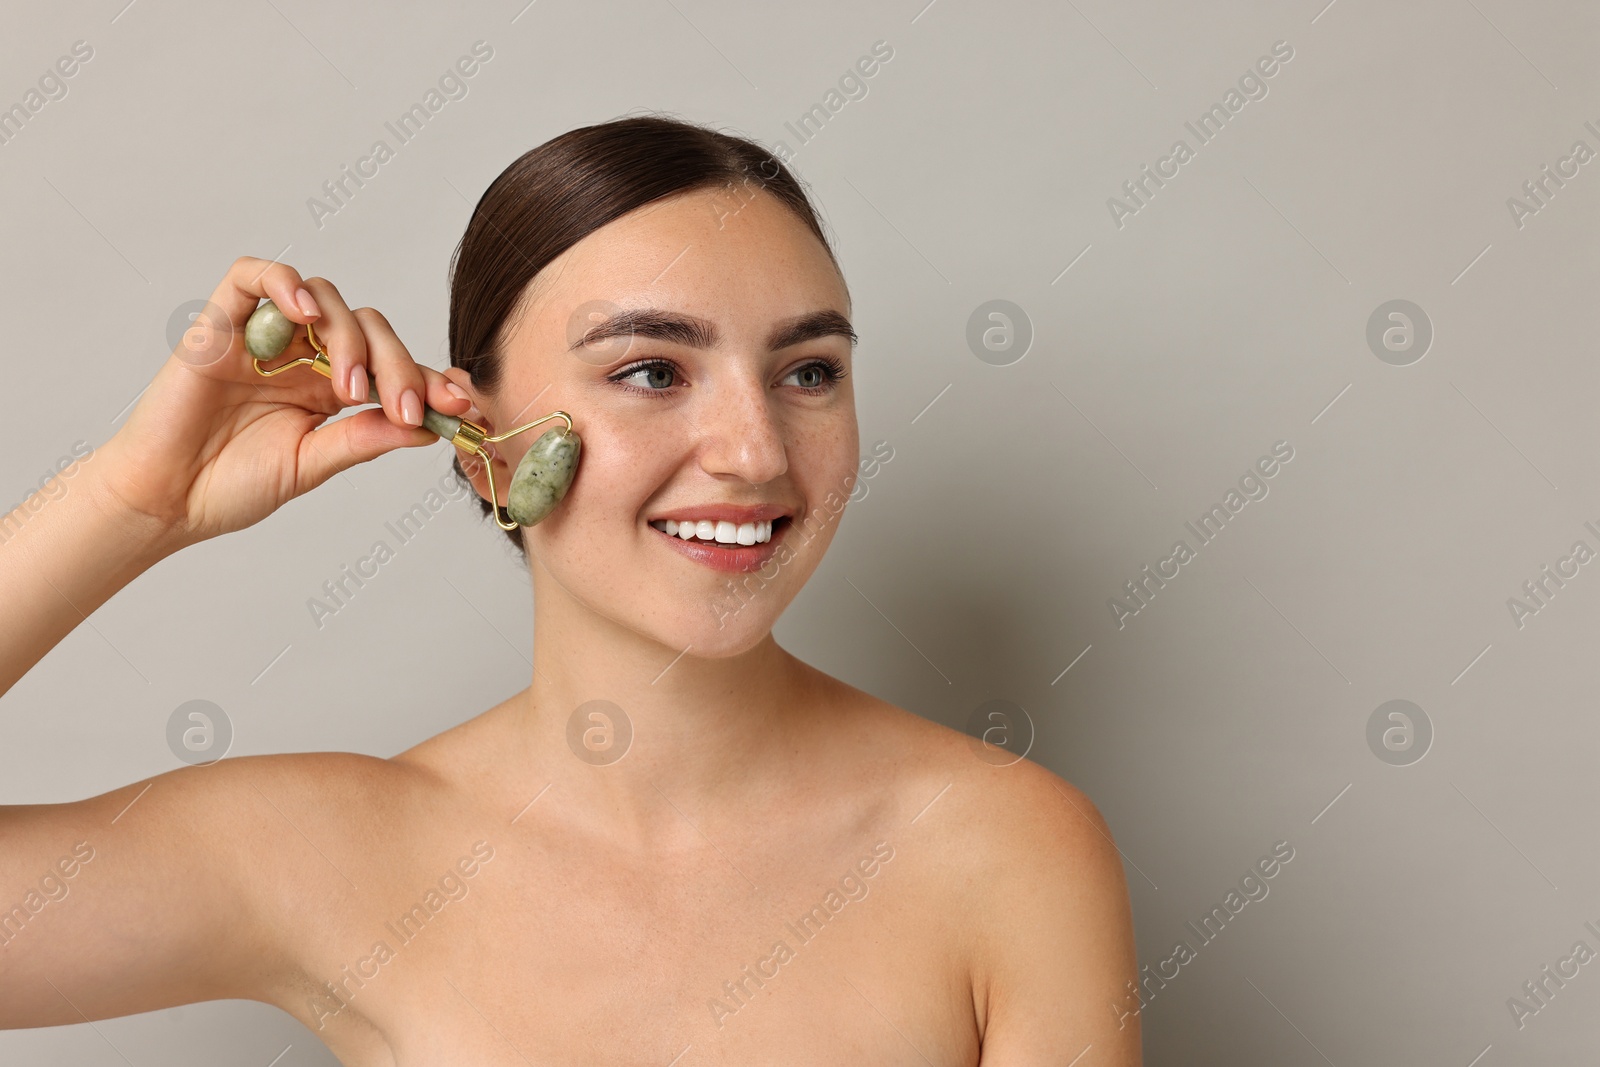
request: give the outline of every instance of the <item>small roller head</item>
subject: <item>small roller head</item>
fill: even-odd
[[[248,353],[257,359],[268,360],[280,355],[289,345],[299,325],[287,318],[272,300],[268,300],[252,313],[245,326],[245,346]]]

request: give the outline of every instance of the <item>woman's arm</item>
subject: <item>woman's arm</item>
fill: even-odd
[[[69,633],[124,586],[177,548],[165,525],[120,505],[105,486],[106,459],[93,451],[58,476],[66,491],[52,500],[37,495],[0,520],[0,610],[0,697]]]
[[[251,525],[334,474],[398,447],[432,444],[439,439],[401,414],[418,399],[446,413],[462,413],[471,405],[447,392],[442,374],[416,365],[377,311],[347,309],[334,286],[322,279],[305,280],[284,264],[247,258],[237,261],[211,296],[217,318],[203,343],[173,353],[114,438],[82,461],[63,494],[0,524],[0,635],[0,695],[5,692],[81,621],[145,569],[186,545]],[[341,891],[338,872],[296,863],[303,844],[282,812],[286,795],[302,801],[350,774],[322,757],[257,757],[177,770],[75,803],[0,807],[0,1028],[70,1023],[222,997],[255,997],[281,987],[296,955],[282,902]],[[297,323],[316,319],[342,385],[302,368],[273,378],[257,376],[243,347],[244,322],[267,295]],[[350,368],[372,368],[383,406],[322,425],[344,405],[369,400],[349,393]],[[310,311],[298,311],[297,296],[304,288],[316,294]],[[291,355],[310,350],[302,337]]]
[[[1049,771],[1025,759],[1000,772],[1013,777],[1001,794],[1010,813],[992,872],[986,873],[979,920],[985,933],[980,969],[986,1012],[980,1067],[1029,1067],[1036,1064],[1085,1067],[1137,1067],[1142,1061],[1138,999],[1132,991],[1138,976],[1130,904],[1120,855],[1102,816],[1085,795]]]

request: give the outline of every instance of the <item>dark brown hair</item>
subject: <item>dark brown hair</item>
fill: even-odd
[[[452,365],[465,369],[478,390],[492,396],[503,382],[506,324],[529,282],[551,261],[593,231],[653,201],[707,187],[742,186],[772,194],[813,232],[838,269],[834,253],[801,183],[770,151],[747,139],[669,117],[644,114],[568,131],[530,150],[509,165],[485,190],[451,259],[448,339]],[[503,531],[525,558],[521,530]],[[454,472],[470,489],[457,452]],[[492,515],[491,502],[477,498],[485,519]]]

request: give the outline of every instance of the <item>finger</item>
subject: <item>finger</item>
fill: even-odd
[[[431,445],[439,440],[438,436],[423,428],[396,425],[382,409],[370,408],[325,424],[303,438],[300,447],[297,469],[299,473],[296,496],[308,492],[338,473],[398,448]]]
[[[246,323],[264,296],[269,297],[283,309],[291,322],[303,323],[317,318],[318,309],[297,272],[286,264],[247,256],[236,259],[201,310],[185,330],[172,355],[191,368],[213,378],[235,378],[243,372],[244,363],[226,358],[239,353]]]
[[[378,385],[379,396],[386,411],[400,423],[407,426],[421,426],[424,403],[430,394],[422,368],[418,365],[383,315],[375,309],[363,306],[352,313],[365,334],[369,362]]]
[[[335,286],[325,278],[313,277],[304,281],[322,312],[316,330],[319,339],[326,349],[331,368],[331,380],[335,393],[343,404],[362,404],[375,401],[377,397],[369,395],[367,372],[369,354],[364,330]]]
[[[284,263],[247,256],[236,259],[212,294],[211,301],[221,308],[236,331],[241,333],[248,318],[257,308],[261,299],[269,298],[293,321],[303,324],[317,319],[321,311],[298,271]]]
[[[470,419],[474,406],[469,396],[440,372],[430,367],[422,366],[421,370],[426,384],[427,393],[425,403],[444,414]]]

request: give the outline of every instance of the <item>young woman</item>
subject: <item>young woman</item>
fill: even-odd
[[[0,1027],[55,1026],[225,997],[262,1000],[296,1016],[348,1064],[883,1064],[1123,1067],[1140,1061],[1132,924],[1120,859],[1102,817],[1082,793],[1033,762],[981,758],[970,739],[835,680],[778,647],[771,626],[817,567],[859,472],[848,290],[803,189],[778,161],[753,143],[674,120],[643,116],[575,130],[527,153],[498,177],[479,202],[452,265],[449,370],[419,367],[378,310],[348,307],[333,284],[277,262],[240,258],[211,296],[228,321],[207,353],[174,352],[116,435],[0,551],[0,693],[133,577],[181,548],[252,525],[340,471],[400,447],[441,445],[419,422],[421,403],[504,431],[558,409],[571,415],[583,448],[571,490],[546,520],[511,533],[533,573],[535,637],[530,687],[394,758],[326,753],[237,758],[182,769],[75,803],[0,808]],[[332,381],[305,368],[261,378],[243,349],[243,325],[263,297],[318,333],[333,362]],[[499,445],[494,484],[502,499],[522,451],[551,423]],[[489,479],[472,463],[463,471],[489,514]],[[382,404],[329,423],[346,405]]]

